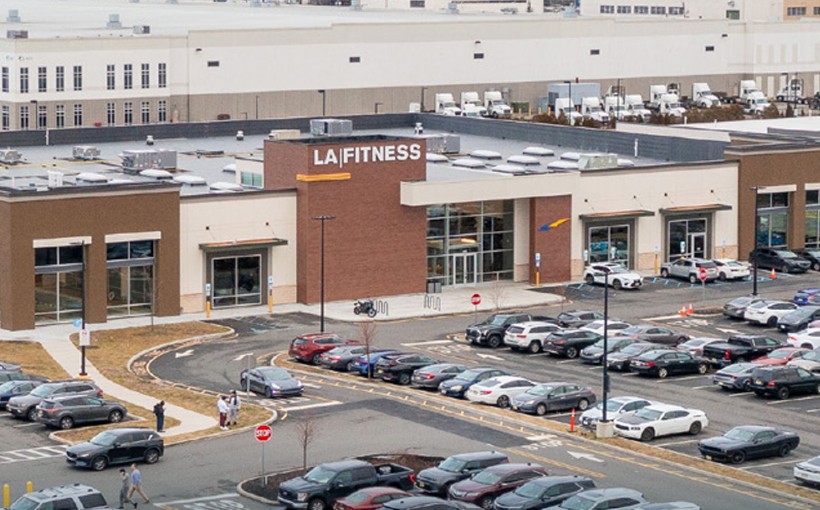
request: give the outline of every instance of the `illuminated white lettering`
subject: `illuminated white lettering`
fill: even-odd
[[[372,150],[372,161],[375,162],[384,161],[384,152],[385,146],[373,146],[371,150]]]
[[[420,144],[414,144],[410,145],[410,159],[413,160],[417,160],[421,159],[421,148]]]
[[[395,156],[396,146],[390,145],[384,147],[385,151],[385,160],[388,161],[395,161]]]
[[[407,160],[408,156],[408,147],[405,145],[399,145],[396,149],[396,159],[399,161],[403,161]]]

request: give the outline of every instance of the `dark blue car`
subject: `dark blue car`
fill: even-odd
[[[803,289],[799,291],[795,294],[793,298],[793,302],[798,305],[802,306],[810,304],[820,304],[820,288],[810,288],[808,289]]]
[[[439,391],[441,395],[463,398],[469,388],[474,384],[496,376],[509,375],[506,371],[494,368],[481,367],[483,368],[474,368],[466,370],[455,377],[451,379],[443,381],[439,386]]]
[[[362,376],[372,376],[374,372],[375,363],[385,355],[398,353],[401,351],[393,350],[385,350],[383,351],[371,352],[369,356],[369,364],[366,354],[360,356],[353,361],[351,369],[351,372],[357,373]]]
[[[42,383],[41,381],[31,380],[13,380],[0,384],[0,409],[5,409],[10,398],[16,396],[25,395]]]

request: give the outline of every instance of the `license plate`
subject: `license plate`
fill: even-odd
[[[718,361],[718,359],[716,358],[709,358],[709,360],[713,363],[717,363]]]
[[[511,408],[513,410],[518,410],[518,406],[516,405],[512,405]]]
[[[423,482],[419,481],[417,483],[418,487],[423,488],[427,485]]]
[[[441,389],[440,392],[442,394],[446,394],[447,390],[445,389]]]
[[[756,385],[762,385],[763,383],[764,382],[760,379],[756,379],[755,382]]]
[[[705,459],[710,461],[712,460],[712,456],[708,455],[707,456],[706,454]]]
[[[384,373],[384,370],[383,369],[379,369],[378,368],[377,373],[382,374],[380,373]]]

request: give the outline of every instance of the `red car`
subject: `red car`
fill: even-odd
[[[767,355],[752,360],[753,363],[765,366],[771,366],[784,365],[793,360],[800,358],[809,351],[809,349],[788,347],[774,350]]]
[[[509,492],[534,479],[549,475],[541,465],[528,463],[506,463],[492,466],[477,473],[470,478],[451,485],[448,492],[449,499],[457,500],[475,504],[486,510],[491,510],[494,506],[495,498]]]
[[[386,502],[393,500],[412,496],[412,494],[396,488],[390,487],[368,487],[357,491],[344,498],[338,499],[334,505],[334,510],[374,510],[381,507]]]
[[[350,340],[346,340],[334,334],[326,333],[315,333],[300,336],[292,340],[288,351],[289,355],[299,361],[306,363],[319,364],[321,354],[339,346],[357,344],[358,342]]]

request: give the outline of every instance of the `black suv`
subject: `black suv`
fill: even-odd
[[[69,447],[66,451],[66,461],[73,466],[89,468],[98,471],[105,469],[109,464],[123,464],[141,461],[151,464],[156,463],[164,453],[164,442],[161,436],[153,430],[145,428],[119,428],[102,432],[93,437],[89,442],[82,443]]]
[[[820,250],[807,248],[802,248],[794,250],[795,254],[809,261],[811,265],[811,269],[816,271],[820,271]]]
[[[37,407],[43,399],[64,396],[89,396],[102,397],[102,391],[93,382],[84,380],[66,380],[42,384],[26,395],[12,397],[7,404],[7,410],[16,418],[26,418],[30,421],[35,421],[37,417]]]
[[[127,409],[121,404],[117,402],[88,396],[70,396],[50,399],[44,399],[37,407],[37,415],[36,420],[48,426],[64,429],[70,429],[76,424],[99,422],[119,423],[127,414]]]
[[[770,269],[775,269],[782,272],[806,272],[811,266],[811,262],[800,257],[796,253],[784,248],[757,248],[750,253],[749,258],[750,265],[756,262],[758,267]]]
[[[561,330],[550,334],[543,342],[543,350],[547,353],[566,357],[572,359],[576,358],[583,349],[594,344],[604,337],[594,331],[582,330]]]
[[[494,510],[539,510],[559,504],[570,497],[582,491],[595,488],[594,480],[585,476],[548,476],[533,480],[512,491],[498,497],[495,501]]]
[[[68,485],[46,488],[23,495],[10,506],[8,510],[41,510],[64,509],[84,510],[99,509],[108,509],[108,504],[100,491],[90,486],[79,484]]]
[[[522,312],[513,312],[509,313],[500,313],[491,315],[481,323],[470,325],[466,330],[466,338],[471,344],[486,345],[492,348],[497,348],[503,345],[503,339],[508,328],[514,324],[534,321],[551,322],[555,322],[555,319],[544,316],[537,316]]]
[[[757,396],[773,395],[780,399],[787,399],[792,393],[820,393],[820,375],[814,374],[800,367],[786,366],[770,366],[752,370],[750,386]]]
[[[451,485],[456,482],[463,480],[484,469],[491,466],[509,462],[508,457],[503,453],[492,451],[477,452],[453,455],[445,459],[435,467],[425,469],[419,472],[416,478],[416,485],[423,493],[446,495]]]
[[[402,385],[410,385],[412,378],[412,374],[416,369],[428,366],[439,362],[438,361],[425,355],[404,353],[397,353],[383,356],[375,363],[375,376],[385,381],[390,381],[397,382]]]

